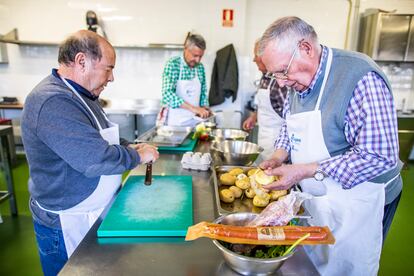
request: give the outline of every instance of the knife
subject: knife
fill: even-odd
[[[151,185],[152,181],[152,161],[148,163],[147,163],[146,167],[146,171],[144,184],[147,185]]]

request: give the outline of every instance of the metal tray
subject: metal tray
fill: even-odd
[[[192,127],[181,127],[163,126],[161,127],[154,127],[149,130],[138,137],[135,141],[137,143],[147,143],[152,144],[156,146],[173,147],[180,146],[186,139],[192,131]]]
[[[219,195],[219,191],[222,189],[221,184],[219,179],[220,175],[234,168],[239,168],[243,169],[246,174],[248,170],[257,167],[239,166],[215,166],[213,170],[213,177],[214,187],[216,206],[217,211],[219,215],[222,215],[230,213],[241,212],[249,212],[260,213],[264,208],[257,207],[253,205],[253,199],[248,198],[244,196],[245,197],[240,198],[236,198],[234,202],[230,203],[225,203],[221,201]]]

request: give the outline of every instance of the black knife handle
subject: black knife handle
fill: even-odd
[[[152,162],[148,162],[150,163],[147,163],[146,167],[146,171],[144,184],[147,185],[151,185],[152,181]]]

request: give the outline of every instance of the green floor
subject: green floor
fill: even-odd
[[[7,201],[0,205],[0,211],[4,221],[0,226],[0,275],[41,275],[41,269],[34,236],[30,213],[28,209],[28,192],[27,188],[28,168],[24,156],[19,156],[18,164],[13,171],[14,180],[19,212],[19,216],[16,218],[10,216],[9,205]],[[408,217],[413,217],[414,203],[414,166],[412,163],[408,169],[402,172],[404,180],[404,188],[403,195],[387,239],[385,243],[382,255],[379,275],[413,275],[414,267],[413,256],[414,235],[411,229],[413,224]],[[0,190],[6,189],[3,178],[1,175],[0,182]]]

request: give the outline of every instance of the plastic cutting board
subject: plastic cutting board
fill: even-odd
[[[166,147],[160,146],[158,147],[158,151],[163,152],[182,152],[193,151],[198,139],[191,139],[191,136],[185,140],[184,141],[180,146],[172,147]]]
[[[192,176],[178,175],[163,176],[153,175],[152,184],[148,186],[144,184],[145,176],[130,176],[127,180],[97,232],[98,237],[152,237],[175,236],[185,236],[189,226],[193,225],[192,190]]]

